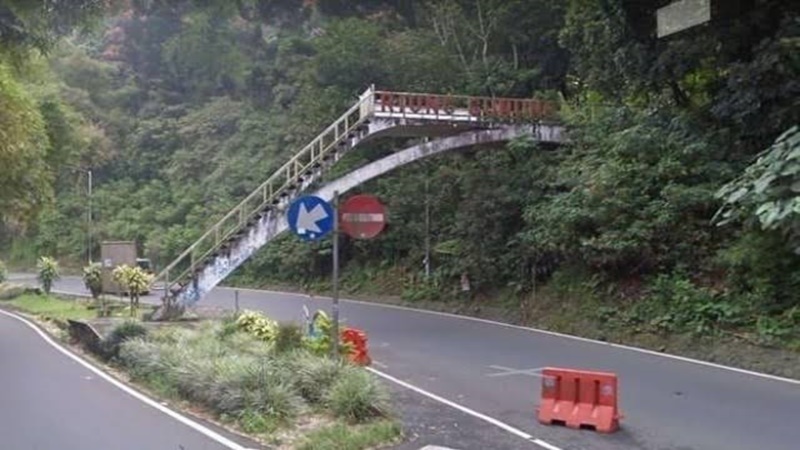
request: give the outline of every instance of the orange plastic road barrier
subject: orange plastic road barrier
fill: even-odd
[[[616,374],[610,373],[554,368],[544,368],[542,382],[541,403],[538,409],[538,422],[545,424],[561,424],[571,428],[590,427],[599,432],[610,433],[617,431],[622,417],[618,407],[618,380]]]
[[[351,352],[348,356],[349,360],[354,363],[359,365],[366,366],[371,364],[371,359],[368,353],[366,333],[361,330],[350,328],[345,328],[340,334],[343,342],[351,344],[353,348]]]

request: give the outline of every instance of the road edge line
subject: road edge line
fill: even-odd
[[[365,305],[447,317],[487,324],[574,340],[609,347],[641,353],[719,369],[757,377],[796,385],[800,385],[800,379],[796,379],[749,370],[692,358],[628,345],[602,341],[553,331],[505,323],[492,320],[473,317],[444,312],[419,309],[405,306],[349,299],[341,299],[341,302],[346,302]],[[246,291],[295,296],[311,299],[309,295],[299,293],[246,288],[224,287],[217,286],[221,289]],[[331,299],[327,296],[316,296],[313,299]]]
[[[440,396],[406,382],[386,373],[380,371],[371,367],[365,367],[366,370],[386,380],[424,396],[435,401],[455,409],[461,412],[488,423],[525,440],[548,450],[561,450],[560,448],[548,443],[529,434],[521,430],[489,416],[476,411]]]
[[[27,319],[11,312],[0,309],[0,314],[17,320],[32,329],[47,343],[61,353],[97,375],[106,381],[134,398],[148,405],[224,446],[232,450],[247,450],[249,449],[227,438],[205,426],[186,417],[126,385],[73,353],[55,341],[46,333]]]

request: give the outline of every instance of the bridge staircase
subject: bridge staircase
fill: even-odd
[[[382,137],[424,137],[438,139],[468,134],[477,130],[494,130],[511,127],[524,133],[539,133],[538,140],[561,142],[561,128],[541,127],[544,123],[553,123],[556,107],[555,103],[531,99],[506,99],[377,91],[372,87],[360,95],[356,103],[291,158],[212,226],[155,277],[154,283],[163,285],[162,311],[179,310],[194,304],[261,247],[287,228],[285,212],[292,200],[305,191],[348,151],[365,142]],[[505,133],[500,138],[505,139],[513,134]]]

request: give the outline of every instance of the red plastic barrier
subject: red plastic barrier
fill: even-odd
[[[622,417],[618,407],[618,380],[616,374],[610,373],[554,368],[544,368],[543,373],[541,400],[537,413],[539,422],[545,424],[562,424],[571,428],[592,427],[599,432],[610,433],[618,430],[619,422]]]
[[[371,359],[368,353],[367,340],[366,333],[361,330],[350,328],[345,328],[340,334],[342,341],[352,345],[352,350],[348,357],[350,361],[356,364],[365,366],[371,364]]]

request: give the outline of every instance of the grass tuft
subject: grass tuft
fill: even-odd
[[[397,439],[401,436],[401,429],[396,423],[389,421],[380,421],[354,427],[339,423],[308,434],[304,442],[299,446],[299,450],[361,450],[373,448],[380,444],[385,444]]]
[[[361,369],[347,366],[326,394],[326,403],[335,416],[352,423],[361,423],[377,417],[385,417],[388,413],[388,394],[371,374]]]
[[[313,404],[321,404],[326,394],[341,375],[345,368],[344,363],[328,358],[323,358],[307,353],[299,353],[296,357],[295,362],[296,366],[294,382],[298,390],[304,399]]]
[[[303,344],[303,330],[298,324],[292,323],[279,323],[277,330],[274,344],[275,352],[282,353],[302,348]]]

